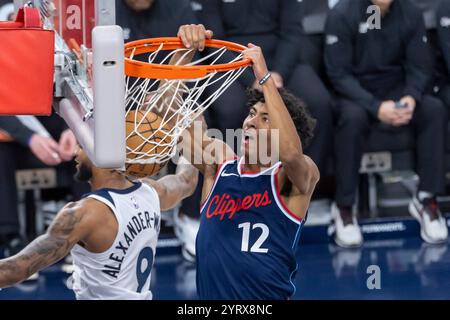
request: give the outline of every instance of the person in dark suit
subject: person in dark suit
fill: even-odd
[[[192,8],[189,0],[116,0],[116,24],[122,27],[124,31],[125,42],[141,39],[157,37],[172,37],[176,35],[180,25],[187,24],[193,24],[197,23],[197,19]]]
[[[326,25],[326,41],[325,56],[327,72],[339,99],[336,108],[337,122],[336,141],[336,167],[337,187],[332,213],[336,227],[336,242],[343,246],[359,246],[362,242],[362,236],[356,220],[352,213],[359,177],[359,169],[364,143],[371,124],[381,122],[390,127],[410,126],[414,129],[417,139],[417,172],[420,178],[419,190],[409,205],[410,213],[420,221],[422,229],[421,236],[428,242],[433,243],[445,241],[448,236],[448,231],[437,204],[436,195],[444,192],[445,183],[444,162],[445,138],[449,116],[440,100],[428,94],[426,89],[433,73],[433,61],[421,11],[408,1],[378,0],[342,0],[330,11]],[[375,5],[379,8],[379,26],[370,24],[368,8]]]
[[[60,168],[61,172],[66,172],[69,177],[73,175],[75,166],[72,160],[76,144],[75,136],[67,127],[64,121],[58,115],[54,114],[49,117],[30,117],[35,123],[25,122],[14,116],[0,116],[0,130],[2,134],[0,140],[0,202],[2,207],[0,211],[0,243],[9,246],[14,242],[19,249],[27,240],[22,239],[19,234],[18,201],[15,172],[19,169],[54,167]],[[72,190],[75,199],[87,190],[73,181]]]
[[[306,103],[312,116],[317,119],[317,126],[314,133],[315,137],[310,146],[305,152],[311,157],[318,166],[321,172],[325,170],[332,139],[332,100],[326,88],[314,70],[310,65],[299,63],[299,51],[302,51],[302,2],[295,0],[235,0],[231,1],[215,0],[197,0],[201,7],[198,13],[199,20],[209,29],[214,30],[214,38],[231,41],[245,45],[252,43],[261,47],[268,63],[272,76],[276,83],[278,88],[286,88]],[[236,129],[240,127],[248,111],[245,107],[246,99],[245,88],[260,88],[250,68],[223,94],[207,112],[206,119],[210,128],[219,128],[224,134],[226,129]]]

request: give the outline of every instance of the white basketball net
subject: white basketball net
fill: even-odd
[[[139,128],[144,121],[139,121],[135,116],[134,127],[134,132],[130,132],[127,139],[134,134],[139,135],[144,142],[132,149],[127,145],[127,164],[137,163],[141,164],[164,163],[173,157],[176,152],[176,145],[183,131],[192,124],[195,119],[211,106],[232,83],[245,71],[246,67],[243,67],[224,72],[215,72],[198,79],[183,79],[171,80],[147,79],[126,77],[126,117],[132,110],[141,111],[146,117],[151,111],[163,118],[158,129],[151,134],[144,135],[139,133]],[[193,66],[210,62],[211,65],[217,64],[227,51],[231,53],[226,47],[216,49],[205,57],[190,63],[186,66]],[[173,55],[180,52],[183,56],[174,65],[179,65],[180,61],[192,51],[188,49],[178,49],[172,51],[158,63],[166,65]],[[157,50],[149,54],[148,61],[153,64],[163,50],[164,43]],[[242,54],[235,53],[233,59],[226,62],[234,62],[242,59]],[[207,97],[204,93],[206,89],[215,85],[212,95],[209,91]],[[145,152],[141,151],[144,144],[154,145],[149,149],[147,145]],[[157,135],[159,143],[152,139]],[[134,51],[129,58],[134,59]]]

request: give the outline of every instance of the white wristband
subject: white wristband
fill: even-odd
[[[259,85],[261,85],[261,86],[266,82],[267,82],[270,77],[271,77],[271,73],[269,72],[259,81]]]

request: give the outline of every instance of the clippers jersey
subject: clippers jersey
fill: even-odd
[[[292,282],[298,267],[295,254],[304,221],[294,216],[283,204],[277,190],[278,186],[276,174],[282,163],[278,163],[272,167],[257,174],[247,174],[240,171],[240,159],[224,162],[217,172],[214,185],[207,199],[201,208],[201,220],[196,242],[197,278],[197,291],[200,299],[249,300],[262,299],[266,300],[287,299],[295,293],[295,287]]]
[[[75,246],[71,252],[73,259],[74,270],[73,275],[73,289],[78,299],[103,299],[120,300],[129,299],[138,300],[151,299],[150,284],[151,274],[160,227],[160,211],[158,194],[152,187],[141,183],[135,183],[132,187],[123,190],[115,189],[102,189],[86,195],[85,197],[94,199],[103,203],[109,207],[117,219],[118,225],[118,232],[112,246],[103,253],[91,253],[79,245]]]

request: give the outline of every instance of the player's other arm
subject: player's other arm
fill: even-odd
[[[75,244],[83,239],[89,231],[87,224],[87,219],[84,219],[85,208],[78,203],[70,203],[61,210],[45,234],[37,238],[19,253],[9,258],[0,261],[0,288],[8,287],[25,280],[33,274],[53,264],[66,256]]]
[[[176,174],[168,175],[158,180],[143,179],[143,182],[148,184],[154,188],[158,194],[160,201],[160,206],[161,210],[167,210],[173,208],[183,199],[193,194],[198,182],[198,170],[190,164],[184,159],[180,158]]]
[[[273,130],[278,130],[279,136],[279,156],[287,175],[289,179],[302,195],[307,195],[311,194],[320,177],[320,175],[317,167],[311,159],[303,154],[302,143],[291,117],[281,97],[273,79],[269,78],[267,82],[262,87],[269,115],[270,127]],[[260,80],[268,74],[267,66],[260,47],[250,44],[249,47],[244,53],[244,58],[248,58],[252,60],[253,64],[253,69],[257,80]]]
[[[235,156],[231,148],[221,140],[210,138],[206,133],[206,124],[201,116],[196,114],[192,115],[196,122],[191,125],[183,134],[183,138],[179,146],[183,152],[183,156],[203,174],[205,174],[205,170],[208,165],[213,166]],[[180,26],[177,35],[189,51],[179,51],[172,56],[169,64],[174,65],[185,65],[190,63],[196,52],[205,50],[205,40],[213,38],[213,32],[207,29],[201,24],[189,24]],[[168,88],[164,88],[165,93],[158,103],[163,105],[164,112],[169,111],[169,114],[176,112],[180,108],[179,101],[183,100],[182,93],[178,90],[176,85],[172,85]],[[171,125],[175,126],[177,117],[172,117]],[[161,81],[160,88],[166,85],[167,81]],[[175,100],[173,95],[179,95]],[[147,99],[152,99],[150,94]]]
[[[204,176],[206,172],[214,172],[217,166],[226,160],[234,158],[236,156],[233,150],[222,140],[209,136],[207,130],[207,126],[203,116],[199,116],[183,133],[182,140],[179,144],[179,148],[181,151],[184,158],[198,169]],[[209,166],[214,170],[207,170]]]
[[[183,152],[183,156],[204,175],[207,166],[216,166],[220,163],[235,156],[233,150],[224,142],[218,139],[211,138],[207,134],[207,127],[203,118],[197,115],[197,119],[185,132],[181,146]],[[203,51],[205,47],[205,41],[212,38],[213,34],[212,30],[206,30],[203,25],[194,25],[185,25],[180,27],[178,35],[182,40],[185,46],[194,50]]]

